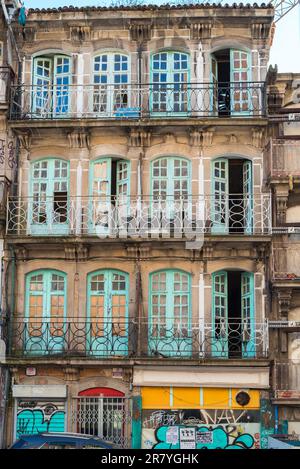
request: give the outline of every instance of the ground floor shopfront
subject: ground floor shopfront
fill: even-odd
[[[230,449],[253,449],[266,448],[268,435],[273,434],[275,425],[274,413],[269,394],[266,370],[261,368],[249,374],[245,371],[206,368],[196,367],[190,369],[175,367],[171,369],[158,367],[154,369],[97,369],[67,370],[69,379],[62,379],[66,370],[58,370],[36,369],[36,375],[32,377],[26,375],[25,369],[19,371],[12,384],[8,423],[6,433],[8,446],[22,434],[34,434],[42,432],[72,432],[96,435],[123,448],[164,449],[213,449],[217,448]]]

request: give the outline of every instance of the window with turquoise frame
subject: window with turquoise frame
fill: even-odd
[[[87,327],[87,348],[90,354],[98,356],[128,355],[128,316],[129,294],[129,275],[121,271],[108,269],[95,272],[88,275]]]
[[[94,82],[93,105],[93,112],[98,114],[111,116],[125,109],[130,105],[129,98],[130,91],[128,86],[129,84],[129,58],[126,54],[118,52],[106,52],[95,56],[93,68]]]
[[[69,186],[69,162],[64,160],[52,158],[48,158],[31,163],[30,185],[30,189],[28,230],[30,234],[37,235],[61,235],[68,234],[69,228],[69,202],[68,198]]]
[[[212,323],[211,352],[214,357],[223,358],[251,358],[256,356],[255,323],[254,300],[255,296],[254,287],[254,275],[253,273],[236,270],[216,271],[212,276]]]
[[[151,60],[151,78],[150,101],[150,109],[152,114],[158,114],[173,116],[178,116],[187,114],[190,109],[189,96],[190,58],[189,54],[178,51],[162,51],[152,55]]]
[[[33,58],[32,104],[32,113],[38,117],[64,117],[70,112],[71,98],[71,58],[64,55],[46,55]]]
[[[105,157],[96,160],[91,163],[90,170],[90,207],[89,228],[90,232],[96,232],[100,235],[104,235],[109,233],[126,223],[128,214],[130,209],[130,162],[126,160],[109,157]]]
[[[148,342],[150,355],[160,355],[179,357],[189,356],[192,352],[191,302],[191,277],[189,273],[178,270],[163,270],[150,274],[149,316]]]
[[[26,335],[24,343],[25,351],[30,354],[42,355],[62,352],[66,345],[65,338],[66,330],[67,284],[67,277],[65,273],[57,270],[38,270],[30,273],[26,277],[26,297],[25,316],[26,326],[25,331]]]
[[[191,189],[191,169],[190,161],[184,158],[167,156],[156,159],[152,162],[151,169],[151,200],[152,204],[151,211],[151,217],[156,220],[159,224],[163,222],[163,219],[170,220],[176,220],[178,224],[182,225],[183,219],[187,219],[191,209],[190,199]]]

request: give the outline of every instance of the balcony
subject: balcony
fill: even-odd
[[[292,176],[300,181],[300,161],[299,157],[300,147],[300,140],[293,140],[271,139],[266,149],[267,154],[264,160],[266,165],[265,172],[268,180],[274,180],[286,182],[290,176]]]
[[[85,358],[95,359],[116,358],[181,359],[242,359],[265,358],[268,353],[268,330],[267,323],[251,324],[246,321],[218,325],[178,321],[173,318],[165,318],[165,321],[148,323],[137,319],[106,321],[102,319],[86,320],[55,318],[51,319],[35,318],[34,320],[24,319],[16,319],[12,325],[9,357],[38,358]]]
[[[270,194],[263,194],[252,196],[245,196],[236,194],[220,195],[206,195],[179,197],[153,197],[109,196],[68,198],[63,192],[52,197],[34,198],[9,198],[7,212],[7,234],[18,236],[96,236],[100,238],[157,238],[194,239],[205,234],[216,235],[267,235],[271,233],[271,205]]]
[[[300,400],[300,359],[296,360],[290,360],[283,362],[275,362],[274,366],[273,381],[274,397],[278,400],[283,400],[287,401]]]
[[[111,119],[118,120],[158,118],[207,118],[230,117],[261,117],[265,115],[266,108],[265,104],[266,94],[264,82],[233,82],[231,83],[200,83],[129,84],[125,85],[59,85],[53,86],[35,85],[23,85],[12,87],[10,116],[10,120],[71,119]]]

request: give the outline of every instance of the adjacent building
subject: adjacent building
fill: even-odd
[[[199,6],[124,8],[65,8],[29,11],[25,27],[13,24],[22,64],[18,85],[11,87],[10,107],[7,116],[8,131],[17,139],[18,159],[17,175],[7,205],[5,244],[9,266],[6,289],[8,326],[6,358],[1,360],[10,372],[11,382],[6,424],[7,446],[21,434],[45,431],[68,431],[98,435],[125,448],[266,448],[268,435],[299,428],[285,422],[297,421],[297,399],[293,411],[288,397],[280,391],[293,389],[277,378],[293,355],[297,342],[297,305],[297,163],[297,105],[289,105],[297,93],[297,76],[278,75],[267,67],[273,32],[273,6]],[[294,360],[287,373],[294,373]]]

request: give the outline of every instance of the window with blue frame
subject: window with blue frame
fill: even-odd
[[[177,116],[186,114],[189,110],[189,90],[190,56],[185,53],[173,51],[164,51],[152,55],[151,62],[151,77],[150,108],[152,113],[160,113]]]
[[[211,348],[212,355],[219,358],[251,358],[256,356],[255,326],[254,307],[254,274],[252,273],[235,270],[225,270],[216,272],[212,276],[212,325]]]
[[[27,353],[40,355],[63,352],[65,346],[66,306],[66,274],[60,271],[54,270],[37,270],[27,275],[26,280],[26,304],[25,319],[26,323],[24,342],[24,346]]]
[[[129,57],[125,54],[114,52],[106,52],[99,55],[94,58],[93,72],[94,78],[93,107],[93,111],[94,113],[110,117],[118,115],[118,113],[124,113],[126,109],[129,109],[130,104],[129,73]]]
[[[32,113],[38,117],[64,117],[69,113],[71,101],[70,91],[71,79],[71,58],[63,55],[48,55],[34,58],[33,65],[32,101]]]
[[[128,274],[120,271],[107,269],[89,274],[88,279],[87,329],[87,348],[90,354],[98,356],[121,355],[128,355],[128,315],[129,293],[129,278]]]
[[[64,160],[52,158],[48,158],[31,163],[30,186],[30,194],[28,216],[29,216],[28,225],[28,230],[30,234],[36,235],[67,234],[69,229],[68,190],[69,192],[69,162]]]
[[[149,312],[149,318],[148,343],[150,355],[176,356],[180,357],[189,356],[192,352],[191,308],[191,281],[190,274],[179,270],[165,270],[152,273],[150,277]]]

